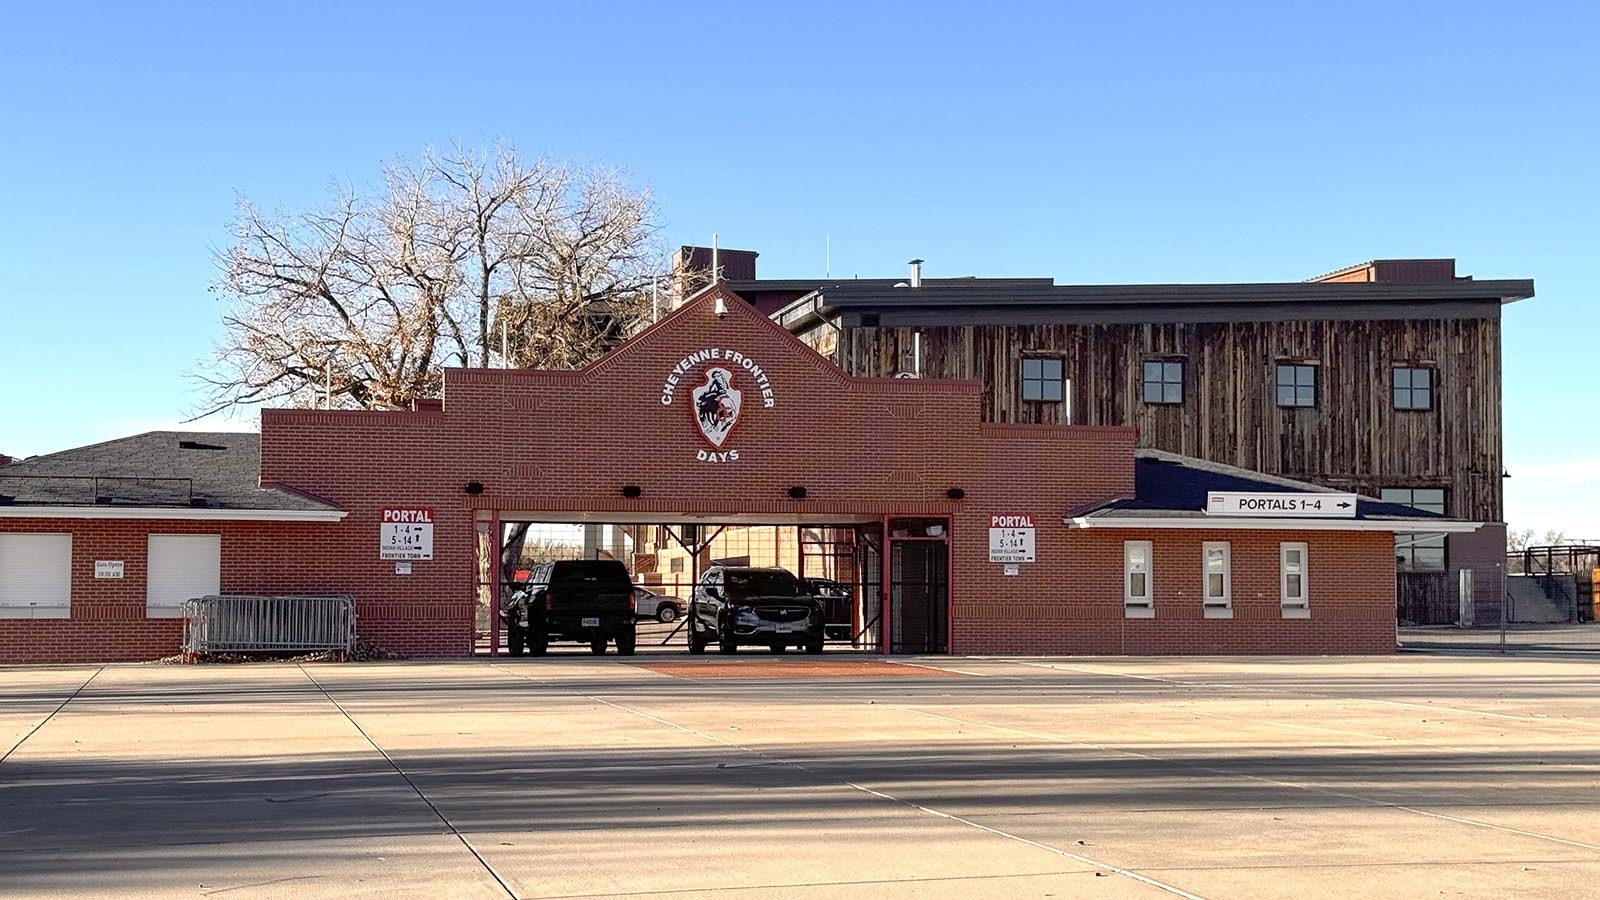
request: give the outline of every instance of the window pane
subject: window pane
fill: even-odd
[[[1206,550],[1206,565],[1208,570],[1219,572],[1222,570],[1223,566],[1224,555],[1222,550],[1217,548]]]
[[[1022,394],[1024,400],[1037,400],[1041,399],[1042,382],[1030,379],[1024,379],[1022,387],[1023,389]]]
[[[1294,382],[1293,367],[1285,365],[1278,365],[1277,370],[1276,381],[1278,386],[1292,386]]]
[[[1284,567],[1290,571],[1298,572],[1301,564],[1301,551],[1297,548],[1291,548],[1284,551]]]
[[[1062,372],[1063,362],[1058,359],[1049,359],[1045,360],[1041,360],[1043,377],[1048,380],[1055,380],[1059,381],[1062,377]]]
[[[1146,381],[1143,385],[1143,400],[1147,403],[1159,403],[1163,402],[1163,385],[1157,381]]]
[[[1280,385],[1278,388],[1278,404],[1281,406],[1293,406],[1295,402],[1295,388],[1291,385]]]
[[[1286,578],[1286,594],[1289,599],[1298,599],[1303,596],[1301,585],[1301,575],[1291,573]]]
[[[1413,372],[1412,387],[1426,390],[1431,388],[1432,369],[1418,369]]]
[[[1406,368],[1397,368],[1393,370],[1394,380],[1394,385],[1396,389],[1405,388],[1410,388],[1412,383],[1411,376],[1413,370]]]
[[[1296,405],[1309,407],[1314,405],[1314,387],[1302,385],[1296,388]]]
[[[1435,488],[1423,488],[1412,491],[1412,505],[1433,512],[1444,513],[1444,490]]]
[[[1220,573],[1213,573],[1207,575],[1207,598],[1219,598],[1223,596],[1223,575]]]
[[[1142,377],[1145,382],[1156,382],[1161,381],[1162,363],[1153,361],[1147,361],[1143,363],[1143,372]]]
[[[1129,595],[1136,598],[1142,598],[1146,596],[1146,575],[1142,572],[1132,572],[1129,576]]]
[[[1380,491],[1380,500],[1391,503],[1410,504],[1411,500],[1411,493],[1410,489],[1400,488],[1382,488]]]
[[[1413,549],[1413,569],[1420,571],[1436,571],[1445,569],[1444,548],[1434,548],[1418,547]]]
[[[1164,381],[1182,384],[1182,363],[1178,362],[1168,362],[1164,364]]]
[[[1181,383],[1169,383],[1163,386],[1163,400],[1167,403],[1182,403],[1182,387]]]
[[[1043,381],[1043,399],[1050,401],[1058,401],[1062,399],[1063,391],[1063,384],[1059,379]]]
[[[1022,375],[1024,379],[1037,379],[1042,377],[1041,364],[1042,360],[1032,359],[1022,359]]]
[[[1412,392],[1412,408],[1417,409],[1431,409],[1431,393],[1429,389],[1425,388],[1414,388]]]

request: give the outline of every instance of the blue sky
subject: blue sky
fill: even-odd
[[[287,3],[186,5],[6,4],[0,51],[0,451],[24,456],[174,423],[199,401],[188,377],[219,331],[213,254],[241,192],[269,208],[301,209],[321,199],[330,180],[369,185],[383,163],[437,145],[509,140],[525,153],[620,165],[656,193],[665,219],[664,241],[759,249],[764,277],[817,275],[830,234],[834,275],[899,275],[909,257],[927,258],[926,274],[1047,275],[1064,282],[1294,280],[1371,257],[1455,256],[1464,274],[1536,278],[1538,297],[1506,311],[1504,347],[1508,514],[1512,524],[1600,537],[1600,415],[1594,403],[1600,139],[1600,17],[1593,4],[997,4],[493,4]]]

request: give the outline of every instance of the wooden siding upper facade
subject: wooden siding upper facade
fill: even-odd
[[[978,380],[985,386],[984,414],[994,422],[1136,426],[1142,445],[1376,496],[1385,487],[1444,487],[1450,516],[1491,522],[1502,520],[1500,318],[1497,304],[1491,313],[1448,318],[1354,318],[1030,324],[868,325],[875,317],[845,316],[803,331],[800,336],[853,375],[888,377],[911,371],[919,354],[922,377]],[[1068,384],[1063,402],[1023,400],[1020,366],[1024,358],[1059,359]],[[1169,405],[1144,402],[1141,375],[1145,361],[1177,361],[1183,364],[1183,402]],[[1316,401],[1313,407],[1279,407],[1275,383],[1279,362],[1316,366]],[[1392,391],[1394,367],[1428,368],[1434,372],[1431,409],[1396,410]]]

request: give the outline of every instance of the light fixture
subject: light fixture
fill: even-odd
[[[627,498],[639,498],[642,494],[642,490],[640,486],[633,484],[629,484],[622,487],[622,495]]]
[[[714,314],[719,318],[725,318],[729,312],[726,302],[725,297],[719,293],[714,300]]]
[[[478,495],[483,493],[485,489],[484,484],[478,481],[468,481],[464,488],[465,492],[470,495]]]
[[[807,495],[807,489],[803,486],[796,485],[789,488],[787,493],[790,498],[798,500],[804,499]]]
[[[965,496],[965,492],[963,488],[957,487],[952,487],[947,490],[946,497],[952,500],[962,500]]]

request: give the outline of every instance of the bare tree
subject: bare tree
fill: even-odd
[[[201,378],[210,388],[202,416],[237,405],[278,402],[304,407],[316,405],[326,389],[337,406],[359,408],[400,407],[440,393],[442,368],[450,365],[567,368],[586,364],[648,319],[650,279],[664,264],[655,239],[656,211],[648,191],[631,190],[617,171],[538,161],[525,165],[508,146],[482,154],[460,149],[387,168],[380,198],[370,202],[348,190],[334,188],[325,209],[270,218],[245,199],[233,226],[233,243],[218,255],[221,277],[213,289],[228,300],[224,334]]]

